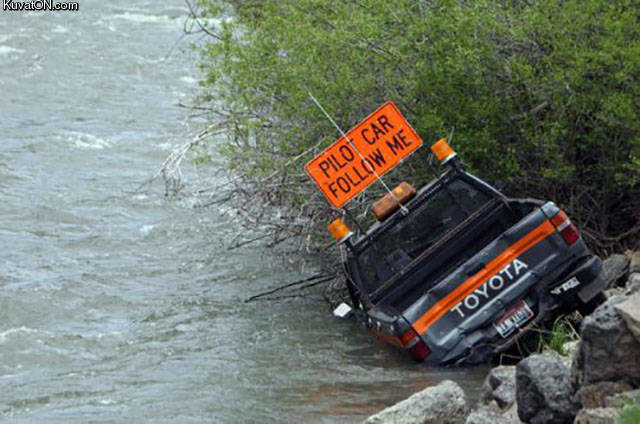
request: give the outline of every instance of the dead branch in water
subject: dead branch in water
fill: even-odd
[[[291,283],[286,284],[282,286],[277,287],[268,291],[247,298],[244,302],[247,303],[257,300],[273,300],[273,298],[269,298],[265,297],[272,294],[295,286],[300,286],[295,289],[298,291],[304,290],[330,281],[336,278],[336,275],[317,274],[311,277]],[[290,295],[284,295],[289,297]],[[303,285],[305,283],[309,284]]]
[[[225,122],[218,122],[209,126],[200,132],[190,141],[184,143],[176,148],[169,154],[155,174],[150,178],[141,184],[134,192],[138,192],[144,187],[153,183],[160,178],[164,181],[165,187],[165,197],[175,196],[185,188],[181,166],[188,153],[198,146],[206,139],[220,133],[224,132]]]

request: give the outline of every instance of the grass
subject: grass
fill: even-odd
[[[547,334],[543,333],[538,340],[538,351],[541,352],[550,350],[558,353],[565,357],[568,353],[564,347],[565,344],[569,342],[579,340],[579,335],[571,323],[561,318],[554,321],[552,328]]]

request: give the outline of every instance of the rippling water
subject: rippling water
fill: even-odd
[[[238,230],[225,210],[191,208],[188,201],[164,200],[161,187],[135,193],[139,184],[153,174],[172,146],[182,143],[193,129],[186,126],[186,112],[174,105],[197,94],[195,59],[180,36],[187,9],[181,1],[80,1],[80,13],[0,13],[0,325],[0,417],[10,422],[55,421],[288,422],[292,421],[353,422],[446,377],[459,381],[473,396],[485,369],[428,369],[376,343],[356,323],[333,320],[322,302],[309,300],[280,303],[241,303],[246,296],[282,282],[298,279],[301,275],[287,270],[265,247],[256,246],[230,251],[222,247]],[[211,169],[186,167],[192,183],[213,174]]]

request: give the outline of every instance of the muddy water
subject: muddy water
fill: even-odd
[[[353,422],[420,389],[450,377],[474,394],[485,370],[481,368],[453,370],[426,368],[374,342],[357,324],[330,319],[324,304],[312,299],[274,304],[241,302],[247,295],[301,277],[261,245],[230,251],[222,247],[237,231],[227,210],[194,209],[188,200],[164,200],[161,186],[135,192],[136,187],[154,172],[172,147],[186,140],[194,127],[185,124],[186,112],[174,105],[197,93],[195,59],[180,36],[186,9],[182,1],[80,0],[80,13],[0,13],[0,291],[0,418],[10,422],[164,421],[177,422],[290,422]],[[188,164],[185,171],[192,182],[210,178],[214,164],[202,169]]]

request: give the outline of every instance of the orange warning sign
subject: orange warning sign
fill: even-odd
[[[406,157],[422,145],[421,139],[392,102],[387,102],[371,114],[363,121],[346,134],[347,138],[342,137],[309,162],[305,168],[309,175],[334,207],[341,207],[366,188],[377,179],[376,174],[380,176],[396,166]]]

